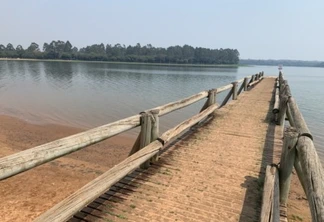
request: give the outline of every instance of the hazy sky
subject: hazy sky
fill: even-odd
[[[12,43],[15,47],[21,43],[25,49],[33,41],[42,46],[44,42],[50,42],[54,40],[69,40],[73,46],[81,47],[95,43],[135,45],[136,43],[149,44],[158,47],[189,44],[195,47],[222,48],[238,48],[242,58],[271,59],[283,59],[324,60],[324,0],[312,0],[271,0],[266,1],[258,0],[201,0],[197,1],[183,0],[118,0],[113,1],[105,0],[17,0],[0,0],[0,44]]]

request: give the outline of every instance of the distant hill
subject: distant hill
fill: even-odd
[[[239,64],[242,65],[263,65],[276,66],[280,65],[287,66],[308,67],[324,67],[324,62],[322,61],[312,61],[294,60],[275,60],[271,59],[267,60],[247,59],[240,59]]]

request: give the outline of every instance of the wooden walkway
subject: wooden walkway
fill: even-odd
[[[202,127],[194,130],[195,132],[178,141],[163,153],[159,161],[146,170],[139,169],[115,185],[107,192],[76,215],[71,221],[245,221],[259,221],[260,214],[264,172],[266,164],[279,163],[279,151],[282,145],[280,129],[273,122],[272,105],[275,78],[265,78],[251,90],[244,93],[236,100],[215,112],[214,119]]]

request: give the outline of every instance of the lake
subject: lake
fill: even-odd
[[[249,75],[264,71],[265,75],[278,76],[278,67],[270,66],[261,66],[230,68],[204,67],[159,66],[128,64],[70,62],[24,61],[0,61],[0,114],[15,116],[30,122],[43,124],[52,123],[73,126],[83,128],[90,128],[112,122],[122,118],[137,114],[141,111],[181,99],[201,91],[222,86]],[[324,95],[324,68],[294,67],[284,67],[284,74],[289,83],[292,93],[296,100],[313,135],[316,147],[322,160],[324,156],[324,138],[323,134],[324,126]],[[202,106],[203,102],[199,102],[194,105],[178,111],[161,118],[161,127],[163,131],[188,118],[199,111]],[[219,103],[225,95],[221,95],[217,99]],[[135,132],[131,132],[129,136],[135,136]]]

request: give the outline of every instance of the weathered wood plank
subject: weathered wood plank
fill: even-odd
[[[217,94],[218,94],[229,89],[232,89],[233,85],[232,84],[228,84],[228,85],[220,87],[215,90],[217,90]]]
[[[125,176],[133,171],[139,167],[143,163],[152,157],[159,152],[162,147],[162,145],[159,141],[155,141],[137,152],[109,170],[92,181],[74,193],[64,200],[53,207],[43,214],[38,217],[35,221],[40,222],[48,221],[55,222],[59,222],[66,221],[85,206],[89,204],[103,193],[105,192],[113,185]]]
[[[295,101],[293,97],[290,97],[288,101],[291,113],[291,115],[295,125],[295,127],[300,133],[301,134],[310,137],[312,140],[313,138],[313,137],[309,129],[308,128],[306,123],[298,107],[296,102]]]
[[[36,166],[43,164],[52,160],[81,149],[89,145],[94,144],[121,133],[139,126],[140,115],[136,115],[105,125],[80,133],[67,137],[29,149],[22,151],[18,153],[7,156],[0,159],[0,179],[4,179],[30,169]]]
[[[233,87],[232,90],[233,91],[232,94],[232,98],[233,100],[237,100],[238,92],[238,82],[232,82]]]
[[[163,149],[161,141],[165,144],[172,141],[174,139],[179,136],[192,126],[201,121],[217,109],[217,105],[214,104],[205,110],[164,133],[159,140],[156,140],[126,159],[86,185],[61,202],[56,205],[36,219],[35,221],[46,221],[57,222],[66,221],[85,206],[89,204],[103,193],[107,191],[112,185],[137,168],[143,163],[151,158]]]
[[[146,147],[149,143],[150,145],[152,132],[152,127],[151,122],[152,124],[151,114],[149,113],[141,113],[141,132],[140,145],[140,149]],[[148,160],[139,166],[143,169],[147,169],[149,167],[150,163]]]
[[[286,129],[284,133],[284,140],[280,163],[279,173],[280,195],[280,204],[286,206],[287,204],[288,197],[290,186],[291,178],[291,174],[294,166],[296,150],[295,147],[297,143],[298,137],[298,133],[296,129],[291,127],[286,128]]]
[[[137,152],[140,148],[140,140],[142,136],[140,131],[139,133],[136,140],[135,141],[133,146],[129,154],[129,156]]]
[[[155,141],[159,136],[159,110],[153,110],[151,111],[152,117],[152,121],[151,142]],[[159,154],[156,154],[156,155],[152,157],[151,161],[153,162],[157,162],[159,158]]]
[[[233,87],[228,93],[226,97],[224,98],[223,102],[222,102],[220,107],[221,107],[227,104],[227,103],[231,97],[233,92]]]
[[[240,95],[244,88],[245,83],[245,79],[242,84],[240,86],[238,91],[238,95]]]
[[[247,77],[245,77],[244,80],[244,91],[247,91],[248,89],[248,88],[249,80],[248,82],[249,78]]]
[[[281,128],[284,129],[285,117],[287,108],[288,96],[284,95],[280,97],[280,103],[279,107],[280,107],[279,111],[277,124],[283,127]]]
[[[248,88],[250,88],[255,85],[259,83],[262,79],[261,79],[254,81],[248,84]]]
[[[279,177],[277,167],[276,165],[268,165],[266,168],[266,172],[263,191],[262,205],[261,212],[261,217],[260,221],[263,222],[278,222],[280,219],[279,198]]]
[[[290,106],[288,102],[287,104],[286,115],[288,119],[290,126],[295,127],[296,126],[293,119],[291,112]]]
[[[296,152],[294,166],[296,172],[299,180],[303,188],[305,194],[307,197],[307,191],[305,179],[304,172],[303,174],[302,168],[300,164],[300,161],[298,157],[298,152]]]
[[[280,102],[279,95],[279,88],[276,88],[275,95],[275,100],[274,107],[272,111],[274,114],[279,113],[279,106]]]
[[[213,104],[200,113],[185,121],[181,123],[175,127],[165,132],[160,138],[160,139],[164,141],[164,144],[171,141],[182,133],[184,132],[192,126],[196,124],[201,121],[207,117],[217,109],[217,105],[215,104]]]
[[[298,139],[297,148],[298,157],[300,161],[300,165],[302,169],[306,190],[307,197],[311,211],[312,217],[312,221],[324,221],[324,171],[321,164],[320,160],[318,156],[312,140],[306,136],[302,136]]]
[[[208,96],[206,101],[200,111],[201,112],[211,105],[215,103],[215,97],[217,90],[218,89],[213,89],[208,91]]]
[[[206,90],[194,95],[177,101],[169,103],[165,105],[159,106],[149,110],[144,111],[147,112],[148,112],[152,110],[159,110],[159,116],[162,116],[179,109],[183,108],[199,101],[207,97],[208,95],[208,91]]]

